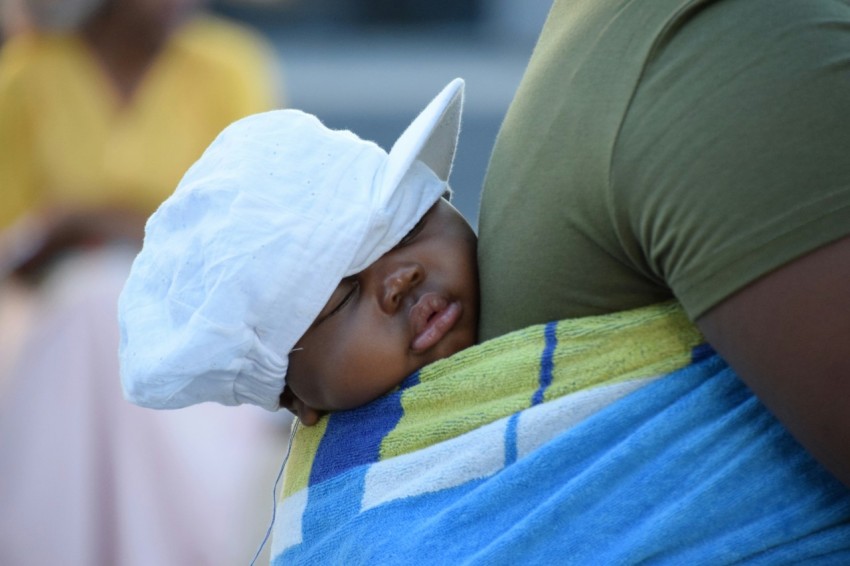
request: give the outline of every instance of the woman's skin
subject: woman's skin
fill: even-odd
[[[850,336],[850,236],[808,254],[769,274],[725,300],[696,321],[707,339],[759,398],[807,450],[846,485],[850,488],[850,357],[848,353]]]

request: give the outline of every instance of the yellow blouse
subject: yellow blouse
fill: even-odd
[[[185,171],[227,124],[245,115],[267,110],[280,101],[270,50],[260,38],[242,27],[205,15],[187,25],[177,33],[146,74],[130,102],[122,102],[88,45],[73,35],[32,35],[13,38],[0,54],[0,229],[30,210],[43,204],[116,205],[149,213],[173,191]]]

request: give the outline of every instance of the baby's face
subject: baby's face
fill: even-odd
[[[317,318],[290,354],[286,388],[281,396],[281,405],[297,414],[304,424],[313,424],[323,412],[354,408],[375,399],[393,389],[407,376],[423,366],[474,344],[477,336],[478,306],[478,284],[476,254],[476,236],[466,221],[447,201],[440,199],[402,241],[365,270],[342,281]]]

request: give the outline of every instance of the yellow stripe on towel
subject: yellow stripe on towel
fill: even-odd
[[[420,384],[405,391],[402,397],[404,415],[395,429],[386,436],[381,446],[381,459],[407,453],[456,436],[531,406],[534,393],[538,390],[542,357],[545,347],[545,325],[536,325],[490,340],[423,368],[420,373]],[[613,314],[560,321],[556,328],[557,345],[552,354],[552,383],[545,390],[543,399],[548,400],[593,387],[668,373],[689,364],[693,347],[703,342],[703,338],[676,301]]]
[[[380,447],[380,460],[408,453],[460,435],[530,407],[536,394],[545,401],[580,391],[633,379],[648,378],[672,372],[690,363],[693,349],[704,341],[702,336],[677,303],[669,302],[615,314],[560,321],[552,328],[547,339],[547,325],[532,326],[485,342],[427,366],[420,371],[419,383],[402,392],[401,401],[404,414],[394,429],[383,438]],[[314,459],[329,422],[326,416],[315,427],[301,427],[294,438],[281,496],[285,498],[307,487]],[[541,360],[547,356],[551,364],[551,382],[541,391]],[[552,335],[558,344],[547,353],[547,345],[553,345]]]

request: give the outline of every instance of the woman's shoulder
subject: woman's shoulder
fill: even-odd
[[[207,13],[203,13],[188,21],[184,26],[175,36],[174,40],[177,45],[197,56],[243,63],[258,59],[267,59],[272,51],[271,47],[267,39],[258,31],[244,24]]]
[[[75,35],[64,33],[47,33],[23,32],[10,38],[4,43],[0,53],[0,80],[8,80],[13,77],[34,73],[39,73],[58,63],[65,65],[67,61],[79,58],[82,49],[80,40]]]

